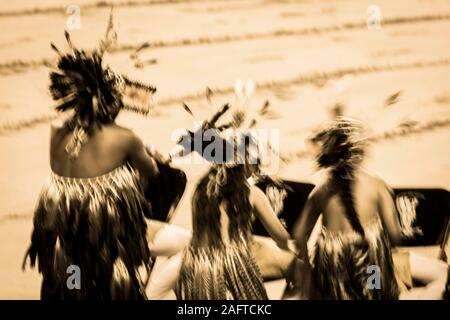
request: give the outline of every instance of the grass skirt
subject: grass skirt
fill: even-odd
[[[189,300],[260,300],[268,298],[260,271],[251,253],[251,246],[244,239],[225,244],[221,248],[203,247],[195,248],[191,246],[187,247],[184,252],[182,265],[175,291],[178,299]]]
[[[152,209],[143,195],[137,174],[130,166],[124,165],[104,175],[93,178],[70,178],[52,174],[40,195],[34,215],[34,225],[30,247],[26,255],[30,260],[32,266],[38,261],[39,272],[44,276],[41,290],[41,299],[139,299],[145,296],[137,269],[141,265],[148,263],[150,255],[146,239],[146,225],[144,214]],[[72,273],[67,270],[72,264],[80,268],[80,288],[70,288],[67,283]]]
[[[392,257],[388,239],[383,230],[379,220],[367,228],[365,237],[355,232],[333,232],[323,227],[315,248],[313,256],[313,279],[317,292],[316,298],[323,299],[398,299],[399,290],[394,270]],[[379,272],[379,287],[377,288],[377,282],[373,277],[376,268]]]

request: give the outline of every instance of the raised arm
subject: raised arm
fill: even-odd
[[[397,212],[393,198],[393,192],[387,185],[384,181],[378,180],[377,186],[378,192],[378,210],[380,217],[387,232],[390,238],[392,245],[394,246],[400,243],[402,237],[402,233],[400,225],[397,214]]]
[[[290,238],[289,234],[283,226],[273,210],[270,203],[268,199],[261,189],[253,185],[250,190],[250,200],[254,209],[255,214],[259,219],[269,234],[279,247],[283,249],[288,250],[288,241]]]

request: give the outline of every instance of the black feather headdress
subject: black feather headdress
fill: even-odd
[[[74,110],[80,126],[85,127],[95,123],[101,124],[109,121],[114,118],[118,111],[123,108],[144,114],[148,113],[151,107],[151,97],[156,91],[155,87],[131,80],[125,76],[114,73],[109,67],[103,65],[103,56],[114,44],[117,37],[113,29],[112,14],[111,12],[107,31],[98,49],[89,52],[77,49],[73,46],[69,33],[65,31],[65,36],[71,51],[67,53],[62,53],[51,43],[52,48],[58,53],[59,57],[56,69],[50,72],[50,93],[56,103],[55,110],[60,111]]]
[[[71,123],[74,133],[73,138],[65,149],[71,156],[77,157],[82,144],[87,139],[91,125],[100,125],[112,122],[122,108],[142,114],[147,114],[152,106],[152,96],[156,91],[156,87],[131,80],[125,76],[116,73],[103,63],[103,56],[115,43],[117,39],[113,26],[113,19],[111,10],[107,31],[104,38],[97,49],[90,51],[78,50],[72,43],[69,33],[65,31],[65,36],[70,49],[70,53],[63,53],[52,43],[51,48],[56,51],[59,56],[56,68],[50,72],[50,93],[56,104],[55,109],[60,112],[72,110],[74,114]]]

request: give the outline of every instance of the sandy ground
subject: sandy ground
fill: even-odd
[[[212,113],[202,94],[207,85],[224,93],[214,95],[214,103],[234,102],[233,87],[236,79],[253,79],[257,84],[257,90],[248,103],[248,108],[256,108],[268,99],[271,105],[271,117],[258,122],[258,128],[280,129],[280,151],[286,161],[281,163],[278,174],[285,178],[306,181],[316,181],[312,160],[301,156],[305,146],[305,139],[314,127],[329,119],[331,107],[338,102],[345,105],[346,114],[365,120],[374,134],[388,131],[407,121],[432,124],[450,118],[450,2],[413,0],[377,1],[382,13],[381,30],[370,30],[366,27],[367,7],[373,2],[356,0],[338,1],[249,1],[182,1],[178,3],[130,5],[123,1],[116,1],[115,17],[119,39],[117,50],[108,56],[109,65],[135,78],[148,81],[158,86],[155,109],[148,118],[124,112],[119,118],[119,122],[134,129],[144,140],[165,153],[172,146],[171,135],[176,128],[193,127],[193,120],[180,106],[183,101],[189,104],[200,121]],[[0,3],[0,29],[9,31],[0,34],[0,150],[0,299],[35,299],[39,297],[39,276],[36,270],[21,271],[20,264],[31,233],[33,208],[41,186],[48,175],[48,122],[44,119],[51,114],[51,101],[46,89],[48,82],[48,69],[43,62],[51,62],[55,56],[48,45],[51,41],[64,50],[63,31],[67,21],[66,3],[81,5],[81,29],[71,31],[76,44],[93,48],[104,32],[109,9],[94,5],[94,0],[76,1],[7,1]],[[379,141],[372,146],[366,166],[394,186],[422,186],[450,188],[450,129],[448,125]],[[183,165],[189,179],[188,189],[173,220],[178,225],[190,227],[189,199],[193,184],[205,168],[204,164]],[[141,51],[141,60],[157,60],[141,69],[134,67],[128,55],[146,41],[152,48]],[[384,102],[391,95],[400,91],[399,101],[387,107]]]

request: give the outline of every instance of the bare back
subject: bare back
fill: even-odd
[[[370,175],[362,170],[358,170],[355,175],[356,177],[352,186],[352,192],[355,208],[359,218],[360,223],[364,229],[379,217],[391,240],[394,244],[399,242],[401,238],[401,231],[391,191],[387,185],[380,179]],[[342,200],[341,187],[330,179],[329,181],[315,188],[311,193],[304,207],[301,215],[294,228],[294,236],[302,250],[306,253],[306,243],[320,214],[323,214],[323,225],[329,230],[343,232],[354,230],[346,216],[345,207]]]
[[[50,164],[52,171],[58,175],[77,178],[86,178],[99,176],[107,173],[127,163],[131,164],[139,171],[141,175],[148,177],[154,175],[156,171],[154,162],[151,157],[147,154],[141,140],[130,130],[113,123],[98,128],[94,128],[86,142],[82,147],[78,156],[75,160],[70,158],[65,149],[67,144],[72,136],[72,132],[66,125],[52,126],[50,149]]]
[[[362,171],[358,171],[352,187],[352,192],[356,211],[358,214],[360,222],[363,227],[369,225],[377,219],[378,215],[378,203],[379,183],[377,179]],[[330,230],[341,231],[351,231],[352,228],[346,216],[346,209],[342,201],[342,197],[339,191],[340,186],[331,181],[322,187],[321,195],[323,206],[323,223],[326,228]]]

